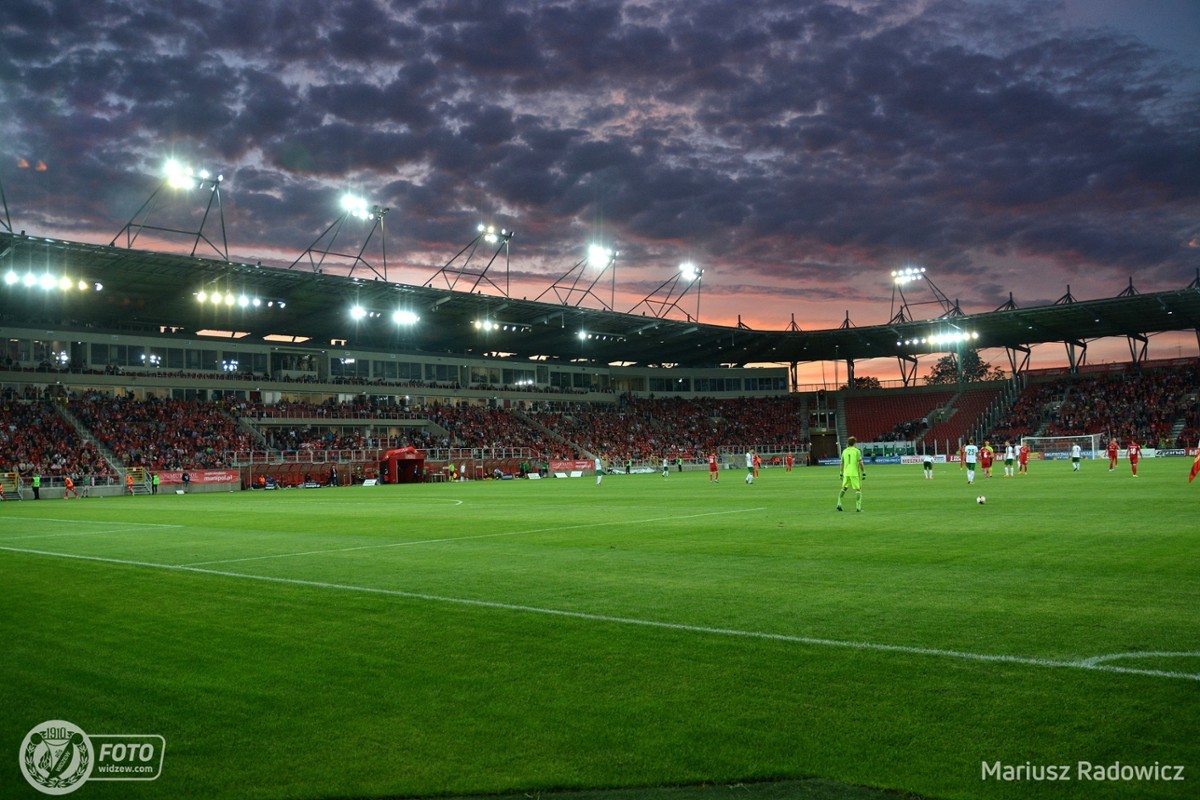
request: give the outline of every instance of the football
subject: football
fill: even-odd
[[[980,505],[984,505],[986,502],[986,497],[981,495],[976,498],[976,502]]]

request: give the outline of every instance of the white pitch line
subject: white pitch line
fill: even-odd
[[[1080,661],[1080,663],[1089,666],[1095,666],[1108,661],[1127,659],[1162,658],[1174,658],[1185,657],[1200,658],[1200,652],[1174,652],[1152,651],[1142,651],[1099,655]]]
[[[389,589],[206,569],[193,566],[165,564],[0,546],[0,550],[27,554],[159,569],[321,589],[333,590],[551,616],[709,635],[794,643],[813,646],[947,658],[986,663],[999,663],[1191,680],[1200,682],[1200,673],[1192,673],[1122,667],[1099,663],[1092,659],[1067,661],[997,654],[985,654],[925,647],[842,640],[694,625],[607,615],[465,598],[459,598]]]
[[[135,528],[124,528],[89,531],[79,531],[45,534],[39,534],[11,537],[0,537],[0,542],[21,541],[33,539],[54,538],[74,536],[83,536],[104,535],[118,533],[147,532],[147,527],[156,528],[181,528],[183,525],[169,524],[151,525],[146,523],[144,526]]]
[[[662,521],[754,512],[765,510],[763,507],[737,510],[665,517],[631,521],[627,520],[616,520],[567,526],[557,526],[546,528],[453,537],[449,537],[330,549],[272,554],[260,556],[186,563],[177,566],[186,567],[207,566],[273,559],[380,549],[513,536],[607,526],[613,525],[642,524]]]

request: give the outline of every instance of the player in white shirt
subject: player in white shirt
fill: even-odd
[[[601,485],[603,474],[603,467],[601,458],[597,455],[594,460],[594,465],[596,473],[596,484],[597,486]]]
[[[1010,440],[1006,440],[1005,447],[1005,469],[1004,473],[1005,477],[1010,477],[1015,475],[1016,448]]]
[[[962,449],[963,463],[967,469],[968,484],[972,485],[974,481],[975,471],[979,453],[979,447],[975,445],[973,436]]]
[[[661,463],[662,467],[662,477],[666,478],[669,474],[669,462],[668,458],[664,456]]]
[[[749,450],[745,456],[745,460],[747,471],[745,482],[752,485],[754,476],[754,450]]]
[[[1080,471],[1080,467],[1082,452],[1081,446],[1078,444],[1074,444],[1071,449],[1071,458],[1073,471],[1078,472]]]

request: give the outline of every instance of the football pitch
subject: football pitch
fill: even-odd
[[[1034,463],[1028,477],[967,481],[957,467],[941,466],[929,482],[918,467],[869,467],[862,513],[836,511],[836,469],[765,470],[751,487],[732,469],[713,486],[701,472],[543,480],[4,503],[0,507],[0,798],[41,797],[22,775],[19,750],[30,729],[47,720],[67,720],[90,734],[153,734],[165,741],[161,774],[153,781],[86,780],[77,798],[336,798],[464,796],[675,798],[1109,798],[1196,797],[1200,781],[1200,484],[1187,484],[1188,460],[1143,460],[1139,479],[1091,461],[1076,475],[1066,463]]]

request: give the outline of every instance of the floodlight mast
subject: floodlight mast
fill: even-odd
[[[294,268],[302,261],[307,259],[312,272],[319,273],[323,271],[326,259],[332,257],[351,260],[348,277],[353,277],[355,271],[361,264],[378,278],[387,281],[386,231],[384,225],[384,217],[390,212],[390,208],[373,205],[368,210],[367,201],[348,194],[342,198],[343,213],[320,234],[314,242],[289,265],[288,269]],[[346,223],[352,217],[361,220],[371,220],[372,226],[356,253],[339,252],[334,249],[337,239]],[[382,258],[382,272],[363,256],[377,230],[380,235]],[[327,245],[321,246],[325,238],[329,236]]]
[[[674,274],[653,291],[632,307],[627,313],[633,314],[638,308],[644,305],[655,318],[665,318],[670,311],[674,310],[684,315],[688,322],[699,322],[701,286],[703,271],[690,262],[684,262]],[[696,312],[694,317],[678,304],[694,285],[696,289]],[[676,294],[679,284],[686,280],[686,285]],[[656,297],[665,289],[667,290],[665,297]]]
[[[936,285],[927,274],[925,267],[907,267],[900,270],[893,270],[891,274],[893,287],[891,306],[891,316],[888,324],[900,324],[915,321],[912,311],[912,306],[937,305],[941,312],[935,318],[948,318],[962,316],[958,303],[949,299]],[[903,286],[918,281],[923,282],[931,292],[933,299],[919,302],[910,302],[904,293]],[[901,301],[897,310],[897,295]]]
[[[466,277],[474,277],[474,281],[468,291],[474,294],[481,282],[485,281],[504,297],[509,298],[510,262],[510,243],[515,231],[504,229],[497,230],[494,226],[480,224],[477,229],[477,235],[453,257],[436,273],[424,283],[423,287],[432,288],[435,281],[440,277],[446,282],[446,288],[453,291],[460,280]],[[488,272],[502,251],[505,256],[504,268],[505,274],[503,289],[488,276]],[[482,269],[472,268],[471,262],[480,247],[493,245],[497,247]],[[455,264],[462,258],[461,264]]]
[[[167,163],[163,180],[110,243],[110,247],[116,247],[119,239],[124,235],[126,248],[131,249],[141,233],[147,230],[184,235],[194,238],[190,255],[194,257],[201,242],[205,243],[225,261],[229,261],[225,223],[220,192],[223,175],[218,174],[214,177],[206,170],[195,171],[172,160]],[[161,193],[168,187],[179,189],[197,188],[208,191],[208,200],[198,228],[195,231],[148,224],[156,207]],[[221,242],[220,248],[203,233],[215,203],[219,218]]]
[[[534,299],[538,303],[548,292],[553,292],[561,305],[577,307],[588,297],[592,298],[606,311],[615,311],[615,280],[617,251],[592,244],[584,257]],[[594,289],[604,275],[611,271],[611,301],[607,302],[595,293]],[[586,268],[601,265],[594,279],[585,287],[580,287]]]
[[[14,233],[10,216],[2,178],[0,178],[0,204],[3,210],[3,217],[0,221],[0,223],[9,234]]]

